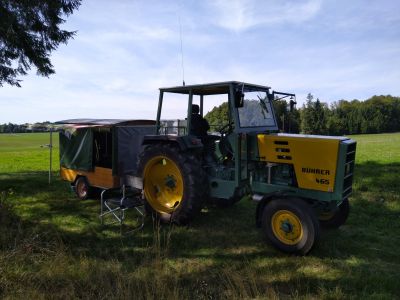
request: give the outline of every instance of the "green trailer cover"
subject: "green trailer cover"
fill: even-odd
[[[81,128],[72,133],[67,130],[60,132],[59,142],[60,146],[60,165],[67,168],[85,171],[89,171],[93,170],[92,153],[93,155],[93,131],[89,128]]]

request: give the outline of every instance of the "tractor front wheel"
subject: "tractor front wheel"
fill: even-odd
[[[168,144],[156,144],[148,147],[144,150],[140,156],[138,169],[143,178],[144,188],[144,193],[147,209],[162,221],[180,224],[188,224],[202,208],[207,188],[204,184],[204,173],[199,161],[190,152],[182,152],[177,148]]]
[[[282,199],[275,199],[265,205],[262,217],[262,228],[266,237],[274,246],[283,251],[289,253],[294,253],[304,255],[310,251],[319,236],[319,224],[314,212],[309,205],[300,199],[290,198],[286,198]]]
[[[319,215],[319,219],[321,226],[328,228],[338,228],[345,223],[349,215],[350,209],[349,199],[348,201],[347,197],[339,206],[337,210],[334,212],[324,212]]]

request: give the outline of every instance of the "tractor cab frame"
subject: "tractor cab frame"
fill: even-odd
[[[202,165],[209,179],[209,185],[210,197],[216,200],[219,204],[228,205],[239,200],[250,191],[250,174],[248,168],[248,162],[251,158],[256,159],[258,154],[255,143],[257,134],[262,133],[276,133],[278,129],[276,118],[272,103],[277,97],[295,97],[294,94],[272,91],[271,87],[234,81],[196,85],[180,86],[160,89],[159,99],[156,122],[157,137],[151,137],[152,141],[162,139],[181,140],[180,144],[192,149],[201,148],[203,152]],[[206,139],[213,141],[211,144],[203,141],[194,141],[196,137],[190,135],[192,124],[192,106],[195,97],[199,97],[200,115],[203,116],[204,110],[204,104],[209,96],[225,95],[228,103],[228,122],[217,128],[217,134],[209,134]],[[161,119],[165,95],[169,93],[187,95],[187,112],[186,119],[171,124]],[[178,133],[171,135],[170,132]]]

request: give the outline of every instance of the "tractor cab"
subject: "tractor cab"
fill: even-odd
[[[223,116],[211,130],[224,133],[229,132],[234,132],[238,133],[242,132],[267,131],[278,131],[277,124],[271,102],[274,98],[275,92],[271,92],[269,87],[232,81],[218,83],[161,88],[160,93],[159,104],[157,116],[157,124],[160,134],[168,134],[173,133],[181,135],[189,134],[191,127],[191,119],[193,105],[199,106],[199,114],[204,117],[209,110],[218,105],[226,102],[228,107],[227,114]],[[164,115],[169,115],[164,111],[174,112],[175,117],[178,111],[180,107],[180,113],[185,118],[173,122],[165,120]],[[176,130],[178,126],[180,130]]]
[[[218,83],[161,88],[156,122],[157,134],[172,139],[179,139],[186,140],[188,146],[194,148],[200,146],[202,165],[209,179],[211,197],[221,202],[233,202],[238,200],[247,192],[249,175],[247,162],[251,155],[255,157],[258,155],[254,149],[257,133],[273,133],[279,131],[272,103],[277,94],[295,96],[291,94],[272,92],[270,87],[233,81]],[[205,119],[208,112],[216,108],[220,103],[224,109],[217,120],[206,121],[209,129],[207,135],[196,135],[193,128],[198,126],[199,119]],[[164,118],[170,113],[175,116],[179,115],[184,117],[180,119],[168,120]],[[200,139],[193,143],[196,138]]]

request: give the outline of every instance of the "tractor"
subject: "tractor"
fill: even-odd
[[[345,137],[322,136],[279,133],[273,106],[273,101],[278,97],[295,96],[291,94],[272,91],[270,87],[240,82],[233,81],[217,83],[160,88],[155,135],[145,135],[142,143],[144,147],[138,159],[137,175],[143,179],[143,192],[148,210],[164,221],[180,224],[187,224],[198,214],[209,199],[222,206],[232,205],[247,195],[251,195],[253,200],[258,202],[255,217],[256,225],[262,229],[268,241],[281,250],[288,253],[307,254],[319,238],[320,226],[337,228],[346,222],[349,212],[349,197],[352,192],[352,185],[356,146],[356,142]],[[224,98],[228,103],[228,121],[213,134],[207,133],[200,136],[196,131],[195,120],[202,117],[206,101],[217,97]],[[179,105],[188,109],[184,119],[169,123],[161,119],[163,107],[168,105],[166,95],[173,98],[179,95],[183,100]]]
[[[58,122],[73,127],[60,134],[60,171],[63,179],[70,181],[80,199],[87,198],[90,187],[98,187],[104,190],[129,185],[141,191],[147,211],[162,221],[178,224],[186,224],[193,220],[209,201],[223,207],[232,205],[246,196],[250,196],[257,204],[254,223],[261,228],[267,240],[277,248],[288,253],[307,254],[319,238],[320,226],[337,228],[345,223],[349,213],[349,198],[352,192],[352,187],[356,142],[346,137],[325,136],[279,133],[273,103],[277,99],[296,96],[292,94],[272,91],[270,87],[233,81],[217,83],[161,88],[156,120],[103,120],[83,119],[67,120]],[[203,117],[203,111],[217,100],[227,102],[227,115],[222,117],[218,128],[211,129]],[[170,113],[175,117],[177,108],[183,112],[182,119],[168,120],[164,117]]]

